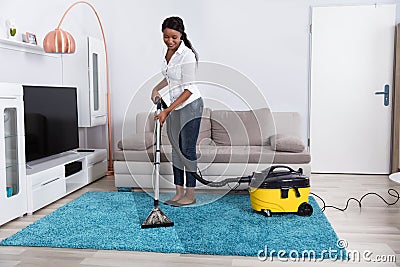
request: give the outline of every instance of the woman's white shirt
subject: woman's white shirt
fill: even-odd
[[[195,56],[192,50],[186,46],[182,40],[177,50],[172,56],[168,64],[164,56],[162,63],[162,74],[167,80],[169,88],[169,94],[171,103],[175,101],[183,92],[186,89],[192,93],[188,99],[176,108],[177,109],[182,108],[188,104],[201,97],[201,95],[195,83],[195,74],[197,66]],[[165,56],[166,50],[164,54]]]

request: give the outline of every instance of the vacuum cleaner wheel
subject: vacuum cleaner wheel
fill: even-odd
[[[267,217],[271,217],[272,215],[271,211],[268,209],[261,209],[260,213],[261,211],[261,215],[262,214]]]
[[[313,212],[313,208],[312,207],[309,203],[304,202],[301,204],[300,205],[298,209],[297,215],[302,216],[311,216]]]

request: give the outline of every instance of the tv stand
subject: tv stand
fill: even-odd
[[[29,162],[29,167],[26,168],[27,182],[28,214],[31,214],[37,210],[77,190],[102,177],[106,174],[107,168],[107,153],[106,149],[94,149],[89,152],[84,152],[77,150],[70,151],[56,156],[36,161]]]

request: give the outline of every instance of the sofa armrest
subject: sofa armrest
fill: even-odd
[[[119,141],[117,145],[119,149],[124,150],[137,150],[139,151],[146,150],[150,147],[154,145],[155,143],[154,133],[152,132],[145,132],[143,133],[138,133],[130,135]]]

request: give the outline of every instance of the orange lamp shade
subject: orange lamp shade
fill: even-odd
[[[57,28],[46,35],[43,42],[44,51],[47,53],[74,53],[75,51],[75,41],[71,34],[58,28]]]

